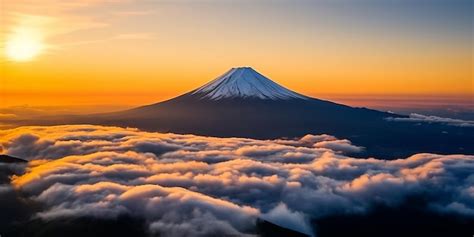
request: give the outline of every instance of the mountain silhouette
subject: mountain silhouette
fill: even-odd
[[[397,122],[392,118],[407,118],[408,116],[379,111],[366,108],[358,108],[309,97],[290,90],[276,83],[249,67],[241,67],[232,69],[210,82],[194,90],[169,100],[124,111],[119,112],[62,118],[60,123],[82,123],[136,127],[142,130],[223,137],[241,137],[265,139],[284,137],[288,138],[299,137],[309,134],[329,134],[341,138],[349,139],[353,144],[364,147],[364,151],[349,155],[364,157],[375,156],[389,159],[402,158],[417,153],[425,152],[434,153],[457,153],[470,154],[474,153],[474,128],[450,126],[439,123],[427,123]]]

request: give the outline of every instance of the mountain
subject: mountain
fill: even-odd
[[[268,100],[310,99],[307,97],[299,94],[283,87],[262,75],[249,67],[243,67],[239,68],[233,68],[218,78],[191,92],[189,94],[205,99],[218,100],[228,98],[254,98]]]
[[[216,79],[190,92],[166,101],[119,112],[93,115],[64,120],[63,123],[85,123],[136,127],[148,131],[183,133],[224,137],[276,138],[283,137],[299,137],[309,134],[328,134],[348,139],[357,145],[365,147],[365,151],[352,155],[385,157],[391,159],[422,152],[445,153],[474,153],[474,149],[471,143],[474,139],[473,129],[437,124],[388,121],[388,117],[408,117],[400,115],[364,108],[357,108],[305,96],[277,84],[249,67],[242,67],[232,69]]]

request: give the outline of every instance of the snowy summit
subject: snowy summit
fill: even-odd
[[[225,98],[254,98],[274,100],[303,99],[309,99],[305,96],[292,91],[276,83],[262,75],[250,67],[240,67],[238,68],[233,68],[221,76],[199,88],[191,92],[191,94],[200,96],[202,98],[206,98],[214,100],[217,100]]]

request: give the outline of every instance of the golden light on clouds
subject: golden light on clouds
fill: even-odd
[[[19,28],[14,31],[7,39],[5,43],[5,53],[8,59],[15,61],[28,61],[33,59],[42,52],[45,47],[42,38],[42,34],[38,30],[30,28]]]

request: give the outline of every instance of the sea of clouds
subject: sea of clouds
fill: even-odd
[[[349,157],[343,154],[361,151],[365,148],[351,144],[350,140],[338,139],[329,135],[307,135],[298,139],[261,140],[240,138],[224,138],[144,132],[136,129],[85,125],[66,125],[46,127],[24,127],[0,131],[0,152],[30,160],[28,166],[23,174],[12,177],[11,183],[14,188],[31,199],[45,205],[46,209],[36,213],[34,217],[48,220],[67,217],[115,218],[123,214],[147,220],[148,231],[163,236],[252,235],[257,218],[314,236],[310,221],[322,217],[339,214],[363,214],[369,212],[377,205],[396,207],[412,196],[423,196],[429,211],[474,217],[474,156],[458,155],[419,154],[390,161],[373,158],[361,159]]]

